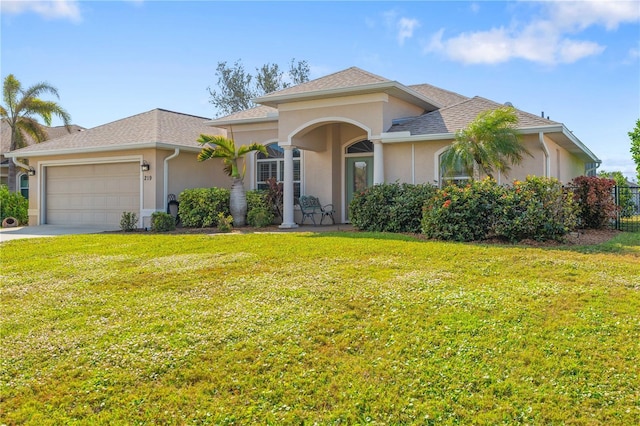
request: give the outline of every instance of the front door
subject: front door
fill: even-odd
[[[348,220],[349,211],[348,207],[354,195],[373,185],[373,156],[368,156],[364,157],[346,157],[346,219]]]

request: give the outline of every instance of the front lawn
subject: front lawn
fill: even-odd
[[[357,233],[313,234],[283,233],[234,235],[87,235],[12,241],[0,246],[0,424],[365,424],[525,424],[628,425],[640,423],[640,233],[622,234],[604,245],[568,249],[444,243],[396,235]]]

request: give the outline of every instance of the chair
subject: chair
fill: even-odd
[[[304,195],[299,198],[299,204],[302,214],[302,220],[301,224],[304,224],[305,219],[308,217],[312,220],[314,226],[317,226],[314,216],[317,214],[321,215],[320,223],[321,225],[325,217],[330,217],[334,225],[336,223],[333,215],[335,212],[333,204],[322,205],[317,197],[308,195]]]

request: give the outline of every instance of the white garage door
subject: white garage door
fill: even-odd
[[[126,163],[94,164],[65,166],[51,166],[46,168],[46,223],[50,224],[91,225],[103,225],[119,227],[120,220],[123,212],[133,212],[139,215],[140,207],[140,167],[136,161]]]

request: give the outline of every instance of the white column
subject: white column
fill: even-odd
[[[384,183],[384,163],[383,146],[381,140],[373,140],[374,164],[373,177],[373,181],[374,185]]]
[[[294,146],[286,145],[282,147],[284,151],[284,171],[283,194],[283,220],[279,228],[284,228],[289,229],[298,227],[294,220],[294,186],[293,179],[294,175],[293,154]]]

